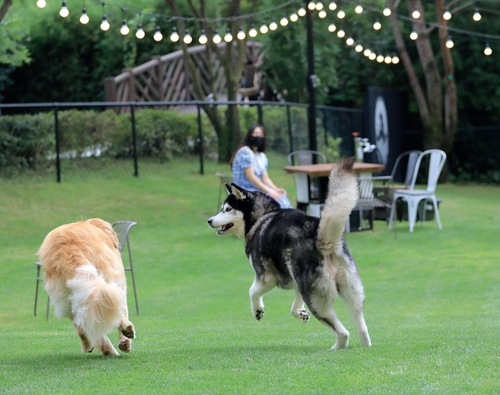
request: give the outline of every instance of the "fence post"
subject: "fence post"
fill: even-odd
[[[287,124],[289,137],[290,147],[290,152],[292,152],[294,151],[293,146],[293,139],[291,127],[291,122],[290,105],[286,105],[287,119]]]
[[[60,146],[58,116],[58,107],[57,103],[54,103],[54,118],[55,126],[56,158],[57,183],[61,183],[61,175],[60,154]]]
[[[263,114],[262,103],[260,100],[258,104],[257,103],[258,111],[258,124],[262,125],[263,127]]]
[[[322,110],[323,118],[323,123],[324,135],[324,139],[325,147],[328,147],[328,139],[327,122],[327,114],[326,109],[324,109]]]
[[[202,131],[201,112],[201,108],[200,104],[197,104],[198,120],[198,135],[199,145],[200,165],[200,174],[203,175],[204,173],[204,168],[203,155],[204,157],[203,148],[203,140]]]
[[[133,104],[130,104],[131,119],[132,129],[133,154],[134,160],[134,176],[138,178],[138,165],[137,152],[136,131],[135,117],[134,106]]]

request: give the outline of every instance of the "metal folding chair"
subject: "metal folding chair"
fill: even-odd
[[[139,314],[138,302],[134,272],[131,252],[129,238],[129,234],[132,227],[138,223],[131,221],[117,221],[112,224],[113,229],[117,233],[119,242],[119,251],[123,254],[123,250],[126,244],[127,247],[129,260],[129,267],[124,266],[124,271],[130,271],[131,273],[135,301],[136,309],[137,314]]]

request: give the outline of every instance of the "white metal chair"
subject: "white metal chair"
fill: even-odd
[[[316,179],[312,178],[311,179],[305,174],[295,173],[294,178],[297,195],[297,208],[306,212],[308,207],[310,208],[310,215],[319,217],[322,204],[319,203],[319,187]],[[326,163],[326,157],[322,152],[310,150],[298,150],[288,154],[288,161],[289,165],[309,165],[315,163]],[[313,161],[315,157],[317,161]]]
[[[129,234],[132,227],[138,223],[131,221],[117,221],[112,224],[113,229],[117,233],[119,242],[119,250],[122,256],[125,245],[127,246],[129,261],[129,265],[127,268],[124,263],[124,271],[130,271],[131,273],[134,294],[136,309],[137,314],[139,314],[138,302],[134,272],[131,252],[129,238]]]
[[[442,227],[439,214],[437,199],[435,193],[439,176],[446,160],[446,153],[438,149],[431,149],[423,152],[418,156],[409,189],[395,189],[389,221],[388,225],[391,229],[396,209],[396,203],[399,198],[405,200],[408,204],[408,216],[410,233],[413,231],[417,216],[417,211],[420,201],[424,200],[428,200],[432,201],[438,228],[441,229]],[[427,188],[424,190],[415,189],[416,180],[423,160],[428,158],[428,169]],[[422,226],[425,219],[425,208],[421,218]]]
[[[225,183],[231,183],[232,179],[232,175],[223,174],[218,172],[217,171],[216,176],[219,177],[219,181],[220,179],[219,187],[218,200],[216,212],[220,210],[221,209],[222,199],[222,193],[225,189]]]
[[[38,292],[39,288],[39,284],[40,280],[43,284],[44,278],[40,275],[40,271],[42,267],[42,262],[35,262],[36,268],[37,268],[36,283],[35,297],[34,308],[34,316],[36,316],[37,310]],[[46,316],[46,320],[49,320],[50,302],[50,297],[47,296],[47,303]]]

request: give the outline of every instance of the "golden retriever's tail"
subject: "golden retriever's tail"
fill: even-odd
[[[329,189],[327,198],[324,205],[319,226],[317,246],[325,255],[333,254],[340,255],[342,248],[342,234],[346,223],[352,210],[355,206],[359,196],[357,181],[354,174],[353,167],[355,161],[354,157],[342,160],[335,165],[330,174],[329,179]]]
[[[85,265],[76,269],[77,275],[66,283],[71,292],[69,299],[71,303],[71,309],[73,317],[73,322],[84,330],[88,337],[95,342],[103,337],[108,333],[119,326],[122,317],[126,309],[126,295],[125,290],[120,288],[117,284],[107,283],[104,280],[99,274],[94,266],[90,265]]]

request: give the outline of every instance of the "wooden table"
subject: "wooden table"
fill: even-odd
[[[325,164],[315,164],[309,165],[289,166],[283,167],[286,172],[291,174],[296,173],[305,174],[311,177],[328,177],[333,167],[334,163],[329,163]],[[359,162],[355,162],[353,167],[354,173],[375,173],[383,171],[385,168],[385,166],[381,164],[365,163]]]

